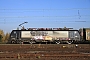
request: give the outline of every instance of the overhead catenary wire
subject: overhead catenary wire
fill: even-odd
[[[90,10],[90,8],[71,8],[59,9],[53,9],[55,8],[51,9],[47,8],[45,9],[41,8],[43,9],[35,9],[23,8],[18,9],[16,8],[10,8],[6,9],[8,8],[2,8],[4,9],[0,9],[1,10]]]
[[[50,11],[52,10],[55,11],[55,10],[78,10],[78,15],[65,16],[65,15],[64,16],[45,16],[44,14],[43,16],[0,16],[0,20],[5,19],[5,23],[13,23],[8,21],[8,22],[6,20],[9,20],[8,18],[17,18],[18,19],[18,18],[36,18],[36,17],[40,17],[40,18],[52,18],[53,17],[53,18],[73,18],[74,17],[74,18],[78,18],[79,17],[79,20],[81,16],[84,16],[84,17],[90,17],[90,15],[80,15],[80,10],[90,10],[90,8],[66,8],[66,9],[27,9],[27,8],[23,8],[21,9],[21,8],[20,9],[17,9],[15,8],[16,9],[12,8],[12,9],[9,8],[9,9],[4,8],[4,9],[0,9],[0,11],[3,11],[1,13],[9,13],[11,10],[15,10],[15,12],[11,12],[11,13],[15,13],[18,12],[19,13],[20,11],[22,11],[22,10],[27,10],[27,11],[42,11],[43,12],[47,10],[50,10]],[[87,21],[58,21],[60,19],[54,20],[55,22],[87,22]],[[3,18],[1,19],[1,18]],[[10,10],[10,11],[9,10]],[[4,12],[5,11],[5,12]],[[9,11],[9,12],[8,11]],[[19,11],[19,12],[18,12]],[[36,20],[35,20],[36,21]],[[89,22],[89,21],[88,22]]]
[[[77,17],[78,15],[73,15],[71,16],[0,16],[0,18],[22,18],[33,17]],[[89,16],[90,18],[90,15],[80,15],[81,16],[85,16],[85,17]]]
[[[22,13],[22,10],[42,10],[43,13],[45,12],[43,10],[72,10],[75,9],[78,10],[78,15],[72,15],[72,16],[45,16],[44,14],[43,16],[4,16],[4,17],[3,16],[0,16],[0,18],[29,18],[29,17],[76,17],[76,16],[79,16],[79,20],[81,16],[84,16],[87,17],[90,16],[90,15],[80,15],[80,13],[79,10],[81,9],[81,10],[87,9],[90,10],[90,8],[66,8],[66,9],[26,9],[26,8],[22,8],[22,9],[14,9],[12,8],[12,9],[9,8],[9,9],[7,9],[5,8],[5,9],[0,9],[0,10],[5,10],[1,12],[0,13],[20,13],[21,12]],[[8,10],[15,10],[14,12],[11,12],[11,11],[8,12]],[[16,11],[16,10],[21,10],[18,12],[18,11]],[[27,11],[23,11],[23,12],[27,12]],[[6,10],[6,11],[5,11]],[[29,11],[28,12],[29,12]]]
[[[53,21],[49,20],[51,21],[47,20],[35,20],[34,22],[38,22],[36,21],[43,22],[41,21],[45,22],[46,21],[51,22],[49,21],[54,22],[90,22],[90,21],[80,20],[72,20],[74,21],[70,20],[65,20],[67,21],[63,20],[65,21],[57,20],[51,20]],[[14,22],[12,23],[17,22],[23,21],[23,20],[19,20],[20,21],[15,20],[17,21],[9,21],[3,20],[5,21],[0,21],[0,23],[5,22],[10,23]],[[32,22],[34,20],[24,20],[24,21],[27,21]]]

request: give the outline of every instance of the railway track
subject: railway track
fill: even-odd
[[[49,60],[56,59],[54,60],[59,59],[57,60],[62,59],[67,59],[68,58],[70,60],[71,58],[75,60],[74,58],[80,59],[78,58],[83,59],[88,59],[89,60],[90,58],[90,54],[62,54],[64,55],[60,54],[59,55],[57,54],[52,54],[54,55],[48,54],[16,54],[12,53],[14,54],[4,54],[0,55],[0,59],[31,59],[29,60],[34,59],[40,59],[38,60],[45,59],[49,59],[47,60],[51,59]]]
[[[46,44],[48,45],[44,44],[29,44],[31,45],[27,44],[17,44],[19,45],[15,44],[5,44],[7,45],[2,44],[1,46],[0,44],[0,60],[19,60],[17,59],[22,60],[90,60],[90,44],[78,44],[77,48],[75,44],[69,44],[71,45],[65,44],[57,44],[59,45],[55,44]]]
[[[54,44],[47,44],[49,45],[43,44],[36,44],[34,45],[35,44],[31,45],[22,44],[24,45],[18,44],[19,45],[15,44],[14,45],[10,44],[12,45],[8,44],[10,45],[7,44],[5,45],[0,45],[0,52],[15,52],[13,53],[17,52],[21,52],[25,53],[23,52],[36,51],[55,51],[68,52],[66,51],[71,52],[76,52],[74,51],[78,52],[82,52],[86,53],[90,52],[90,45],[89,44],[85,44],[81,45],[83,44],[78,44],[78,47],[75,46],[75,44],[69,44],[71,45],[65,44],[58,44],[60,45]]]

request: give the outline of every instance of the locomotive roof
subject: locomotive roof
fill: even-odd
[[[79,31],[77,30],[72,29],[74,28],[69,28],[63,27],[65,28],[26,28],[28,29],[23,28],[20,30],[13,30],[16,31]]]
[[[79,31],[77,30],[11,30],[14,31]]]

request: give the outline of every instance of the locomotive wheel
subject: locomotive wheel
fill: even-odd
[[[12,40],[11,43],[14,44],[16,43],[15,40]]]
[[[60,44],[62,42],[58,41],[55,41],[56,44]]]
[[[71,40],[66,42],[69,44],[72,44],[73,42],[73,40]]]

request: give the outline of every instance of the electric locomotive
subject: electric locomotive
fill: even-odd
[[[74,43],[72,42],[76,42],[80,41],[81,38],[80,37],[79,31],[77,30],[73,30],[69,28],[28,28],[28,29],[14,30],[13,29],[10,35],[9,42],[10,43],[14,44],[15,43],[19,44],[22,43],[27,42],[31,44],[39,42],[41,43],[44,42],[51,42],[57,44],[59,44],[64,42],[70,44]]]

